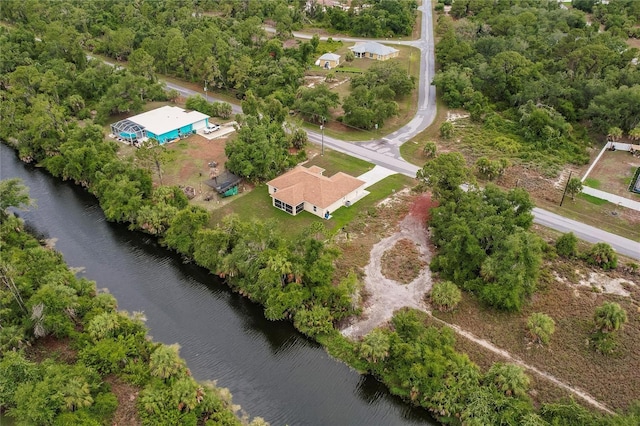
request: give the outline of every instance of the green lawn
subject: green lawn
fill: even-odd
[[[328,149],[325,149],[324,157],[318,154],[305,164],[306,167],[317,166],[325,169],[324,175],[329,177],[340,171],[356,177],[374,168],[374,164],[368,162],[348,155],[343,153]]]
[[[305,211],[295,216],[289,214],[272,206],[272,202],[265,184],[258,185],[251,191],[235,198],[232,202],[212,212],[210,225],[214,226],[222,221],[224,217],[230,214],[237,214],[242,221],[260,220],[265,221],[271,219],[275,220],[278,228],[285,236],[296,237],[312,224],[318,222],[323,223],[327,231],[334,232],[340,229],[351,221],[360,212],[366,211],[379,201],[415,183],[412,179],[402,175],[392,175],[366,189],[371,193],[350,207],[343,207],[333,212],[331,220],[324,220],[310,213]]]
[[[594,178],[586,178],[583,185],[596,189],[600,188],[601,184],[602,183],[598,180]]]

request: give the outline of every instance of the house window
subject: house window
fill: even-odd
[[[277,188],[274,187],[273,189],[273,193],[277,192]]]
[[[313,211],[316,212],[317,212],[317,207],[315,206],[313,206]]]
[[[375,56],[373,55],[375,54],[371,53],[369,54],[370,58],[373,58]]]
[[[296,206],[296,214],[297,214],[304,210],[304,202]]]
[[[290,214],[293,214],[293,210],[292,206],[288,204],[284,204],[285,208],[285,211]]]
[[[278,209],[283,209],[283,204],[280,200],[276,199],[275,198],[274,203],[275,207],[280,208]]]

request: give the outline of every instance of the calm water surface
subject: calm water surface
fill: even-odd
[[[436,424],[424,410],[411,408],[389,393],[384,386],[370,376],[361,376],[345,365],[332,359],[320,346],[301,335],[288,322],[270,322],[264,318],[261,308],[229,290],[225,285],[201,268],[183,263],[179,257],[159,246],[155,240],[143,234],[128,231],[125,226],[106,222],[95,198],[79,188],[51,177],[45,172],[21,163],[10,148],[0,144],[0,179],[20,177],[30,189],[30,195],[37,200],[38,208],[20,215],[40,236],[56,239],[56,246],[70,266],[82,268],[80,274],[98,283],[98,287],[106,287],[118,300],[120,309],[145,312],[151,335],[158,341],[181,344],[181,353],[197,380],[217,380],[218,385],[229,388],[234,398],[250,416],[261,416],[274,425],[386,425]]]

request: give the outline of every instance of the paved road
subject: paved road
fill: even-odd
[[[415,117],[408,124],[396,131],[380,139],[366,142],[349,142],[340,140],[312,131],[308,131],[310,141],[370,162],[408,176],[415,177],[418,167],[405,161],[401,156],[399,150],[400,146],[430,126],[435,118],[436,110],[436,94],[431,82],[435,73],[432,9],[430,0],[426,0],[418,9],[422,12],[422,30],[420,39],[407,41],[395,40],[385,40],[384,44],[396,44],[409,45],[420,49],[421,54],[420,69],[418,109]],[[538,208],[534,208],[534,222],[561,232],[573,232],[581,239],[591,242],[607,242],[619,253],[640,260],[640,243],[619,236]],[[173,83],[165,82],[167,88],[176,90],[185,96],[202,95],[202,93]],[[335,38],[347,42],[366,41],[360,38]],[[301,38],[312,38],[309,34],[294,32],[295,36]],[[241,112],[241,106],[231,104],[235,113]],[[211,102],[221,100],[208,96]]]

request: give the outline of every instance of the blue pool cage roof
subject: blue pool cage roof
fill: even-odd
[[[124,119],[115,123],[111,125],[111,131],[113,135],[117,138],[128,142],[133,143],[144,138],[145,136],[145,128],[140,125],[135,123],[128,119]]]

